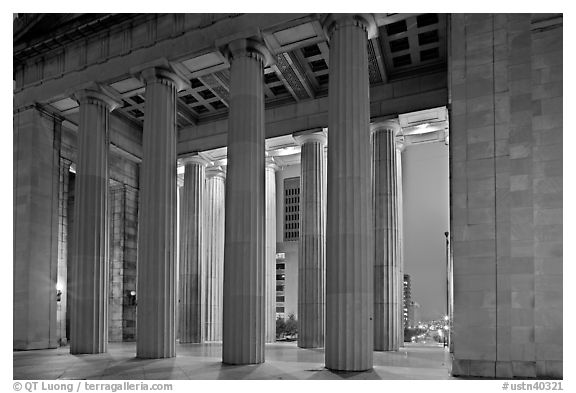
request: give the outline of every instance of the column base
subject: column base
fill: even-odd
[[[262,364],[266,362],[264,360],[254,361],[248,361],[244,362],[242,361],[238,362],[230,361],[224,361],[223,359],[222,364],[227,365],[253,365]]]
[[[331,367],[326,364],[325,367],[330,370],[332,371],[343,372],[367,372],[373,370],[373,368],[372,366],[368,368],[357,368],[359,369],[353,368],[340,368],[337,366]]]

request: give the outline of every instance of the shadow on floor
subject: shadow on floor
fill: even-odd
[[[450,364],[450,358],[448,352],[441,348],[408,346],[396,352],[374,352],[374,369],[362,372],[350,372],[329,370],[325,368],[323,349],[302,349],[297,347],[295,343],[283,343],[266,344],[265,363],[253,365],[233,365],[221,363],[222,343],[191,344],[177,344],[177,357],[164,359],[140,359],[135,357],[136,349],[135,343],[109,343],[108,353],[89,355],[70,355],[68,346],[55,349],[13,352],[14,378],[18,380],[33,379],[41,380],[72,379],[148,380],[152,379],[165,380],[215,380],[219,379],[240,380],[321,379],[352,380],[365,379],[449,379],[448,368]]]

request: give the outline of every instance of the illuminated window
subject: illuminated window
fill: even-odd
[[[285,201],[284,208],[285,212],[284,219],[284,241],[295,241],[299,240],[299,233],[300,217],[299,213],[300,209],[300,180],[299,176],[294,178],[289,178],[285,179],[284,184]]]

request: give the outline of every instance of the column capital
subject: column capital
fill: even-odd
[[[174,84],[178,92],[189,87],[189,80],[179,71],[165,58],[162,58],[155,61],[138,66],[131,69],[129,72],[146,84],[157,82],[166,84],[167,83]]]
[[[221,38],[216,41],[215,45],[226,58],[231,62],[233,59],[246,56],[255,58],[263,63],[264,67],[271,65],[275,63],[274,57],[269,49],[266,45],[258,28],[254,28],[248,31]]]
[[[322,23],[324,29],[329,39],[336,28],[344,26],[357,26],[362,28],[368,33],[368,39],[375,38],[378,34],[378,27],[374,15],[369,13],[356,14],[336,13],[327,14]]]
[[[274,171],[274,172],[278,170],[279,168],[279,167],[276,163],[273,157],[266,157],[265,160],[265,166],[267,170],[269,169]]]
[[[301,146],[305,144],[305,143],[314,142],[320,143],[322,146],[326,146],[327,142],[327,133],[325,129],[315,129],[317,130],[312,130],[294,133],[293,136],[294,140]]]
[[[89,82],[89,83],[81,85],[74,89],[70,94],[73,99],[77,101],[80,105],[85,104],[105,105],[110,112],[121,106],[122,101],[122,97],[108,88],[95,82]]]
[[[211,166],[206,169],[206,178],[221,177],[219,178],[225,179],[226,177],[226,170],[224,166],[220,165],[216,166]]]
[[[402,135],[402,129],[398,119],[385,119],[387,120],[378,121],[370,124],[370,132],[373,133],[380,131],[384,131],[385,130],[394,132],[394,136]]]
[[[189,164],[194,164],[201,165],[205,167],[211,163],[211,162],[199,154],[197,153],[190,153],[192,154],[185,155],[178,158],[178,164],[182,166],[185,166]]]

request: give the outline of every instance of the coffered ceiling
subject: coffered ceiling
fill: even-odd
[[[378,14],[379,24],[378,35],[368,41],[369,75],[371,85],[376,85],[418,74],[436,71],[447,66],[446,14]],[[265,104],[267,108],[308,100],[327,95],[330,63],[329,54],[329,44],[317,19],[305,23],[282,26],[279,30],[266,33],[264,38],[273,52],[275,62],[264,70]],[[230,77],[228,61],[215,49],[192,58],[182,59],[172,64],[190,80],[190,87],[178,93],[178,127],[185,127],[228,117]],[[144,86],[138,79],[127,75],[121,79],[111,81],[108,85],[123,97],[122,107],[116,112],[137,125],[142,126],[146,104]],[[48,103],[53,110],[76,122],[78,105],[69,97]],[[123,22],[127,16],[115,17],[100,15],[92,28],[106,28],[111,22]],[[78,21],[70,17],[72,21],[63,20],[70,24]],[[61,33],[60,40],[66,39],[66,33]]]

